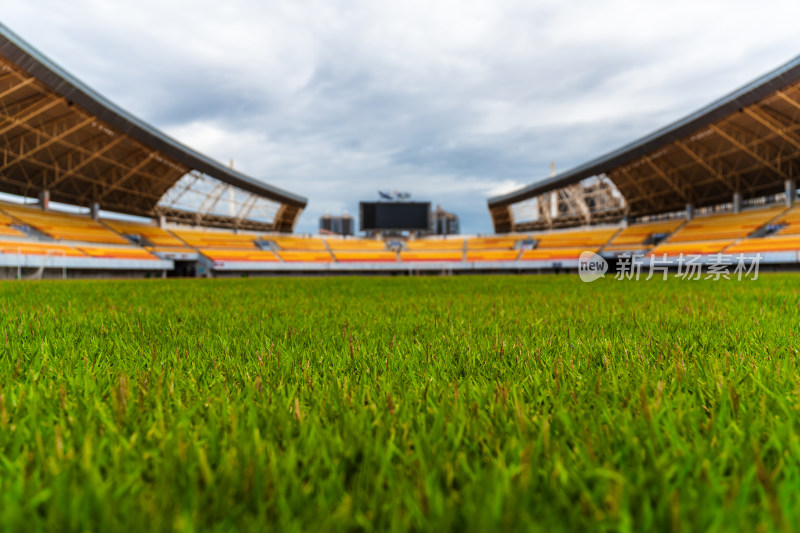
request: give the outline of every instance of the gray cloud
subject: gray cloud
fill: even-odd
[[[322,212],[356,211],[358,199],[373,199],[378,188],[406,190],[460,214],[465,232],[490,232],[486,197],[547,177],[551,160],[563,171],[632,140],[686,114],[798,54],[795,24],[800,6],[790,1],[775,2],[769,9],[743,1],[677,1],[662,5],[621,0],[604,2],[442,1],[328,2],[324,1],[224,2],[199,1],[116,3],[87,0],[73,2],[6,0],[2,21],[53,59],[123,107],[188,144],[224,162],[233,157],[239,170],[311,198],[297,230],[313,231]]]

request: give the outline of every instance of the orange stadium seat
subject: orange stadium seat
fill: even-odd
[[[26,234],[8,225],[0,225],[0,236],[5,237],[26,237]]]
[[[48,255],[58,257],[86,257],[84,253],[70,246],[63,244],[56,244],[35,242],[19,241],[0,241],[0,253],[7,254],[38,255]]]
[[[76,247],[90,257],[101,258],[128,259],[155,260],[159,259],[142,248],[130,246],[126,247],[121,246],[115,247],[90,246],[80,245]]]
[[[417,261],[424,262],[461,262],[463,259],[463,251],[459,250],[421,250],[401,251],[400,254],[401,261],[406,262],[413,262]]]
[[[326,241],[329,249],[335,252],[341,250],[363,251],[372,250],[386,250],[385,242],[381,241],[364,239],[337,239],[327,238]]]
[[[689,242],[664,242],[655,247],[649,254],[656,257],[660,257],[666,254],[669,256],[677,256],[681,254],[688,255],[692,255],[713,254],[721,252],[733,243],[733,240],[726,240],[701,241]]]
[[[360,251],[334,251],[333,254],[337,262],[397,262],[397,256],[395,252],[383,250],[369,251],[358,250]]]
[[[237,261],[260,262],[277,262],[279,259],[272,251],[260,250],[209,249],[201,249],[200,253],[209,259],[216,262],[222,262],[226,261],[231,262]]]
[[[582,252],[587,251],[597,252],[598,248],[538,248],[540,249],[527,250],[523,251],[520,258],[521,261],[534,260],[548,260],[552,261],[565,260],[577,260]]]
[[[619,228],[613,228],[609,229],[601,229],[568,231],[533,235],[533,239],[538,241],[537,248],[565,248],[586,247],[583,249],[598,248],[606,244],[619,230]]]
[[[465,239],[438,239],[430,238],[428,239],[420,239],[408,241],[405,245],[405,248],[409,251],[426,251],[463,250],[465,242]]]
[[[714,214],[698,217],[688,222],[668,239],[670,243],[727,239],[733,240],[743,238],[766,224],[787,209],[782,206],[776,206],[735,213]]]
[[[130,244],[127,240],[86,215],[71,214],[52,211],[44,211],[38,208],[12,204],[1,204],[0,208],[4,212],[25,224],[34,228],[43,233],[60,240],[87,242],[107,244]]]
[[[788,211],[777,220],[775,224],[782,224],[786,226],[778,231],[777,235],[796,235],[800,234],[800,205],[796,205]]]
[[[516,261],[519,255],[519,250],[500,250],[486,249],[484,250],[473,251],[469,250],[467,251],[466,260],[468,262],[499,261]]]
[[[186,246],[175,247],[163,246],[145,246],[145,249],[152,253],[177,254],[191,254],[196,253],[196,249]]]
[[[648,248],[644,243],[654,234],[670,234],[680,227],[685,221],[685,219],[673,219],[670,220],[636,224],[631,225],[619,232],[609,243],[604,249],[604,251],[638,250]]]
[[[788,235],[790,236],[775,236],[760,238],[745,239],[733,245],[724,251],[726,253],[735,254],[744,253],[769,252],[800,251],[800,236]]]
[[[329,251],[287,250],[278,251],[277,253],[284,262],[309,262],[324,263],[333,262],[333,258]]]
[[[645,251],[653,247],[651,245],[637,244],[627,244],[615,245],[607,245],[603,247],[603,252],[628,252]]]
[[[142,239],[144,245],[153,247],[182,248],[187,248],[183,242],[172,234],[153,223],[148,223],[108,219],[102,219],[103,223],[110,227],[121,234],[136,236]]]
[[[11,227],[11,225],[14,221],[9,217],[0,213],[0,236],[5,237],[26,237],[27,235],[23,232]]]
[[[272,240],[282,250],[313,251],[323,251],[327,250],[325,243],[321,238],[317,238],[309,237],[309,238],[285,236],[271,236],[267,235],[262,237],[263,240]]]
[[[527,236],[521,236],[484,237],[475,237],[467,239],[467,246],[468,250],[512,250],[518,241],[527,239]]]
[[[173,229],[171,232],[192,247],[200,249],[216,248],[231,249],[258,250],[255,241],[258,237],[253,234],[246,234],[221,231],[212,231]]]

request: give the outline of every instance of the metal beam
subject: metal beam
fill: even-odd
[[[30,158],[33,155],[47,147],[55,143],[61,142],[63,139],[79,130],[91,122],[93,118],[89,118],[71,127],[60,134],[51,136],[46,133],[44,134],[47,140],[24,153],[20,154],[17,158],[0,166],[0,171],[1,173],[21,160]]]
[[[649,157],[644,158],[644,162],[666,183],[684,200],[688,201],[689,195],[681,189],[681,185],[676,183],[678,180],[669,175],[652,161],[653,160]]]
[[[705,157],[689,147],[688,145],[681,141],[676,141],[675,144],[684,152],[708,172],[711,176],[724,185],[732,192],[736,190],[736,188],[726,176],[725,172],[722,167],[725,166],[720,159],[713,160],[709,160]],[[715,168],[715,164],[720,168]]]
[[[785,179],[790,178],[784,171],[775,164],[757,153],[755,149],[749,146],[721,128],[721,127],[712,124],[711,129],[730,143],[760,163],[764,166],[769,168]]]
[[[743,110],[746,114],[767,128],[775,134],[779,136],[795,147],[796,149],[800,149],[800,137],[793,133],[791,129],[775,121],[773,117],[772,117],[763,110],[755,106]]]

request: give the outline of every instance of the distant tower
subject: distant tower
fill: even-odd
[[[339,216],[332,216],[327,213],[320,218],[319,225],[320,233],[325,233],[343,235],[353,235],[354,231],[354,225],[352,216],[345,212],[345,213]]]
[[[441,235],[453,235],[459,233],[459,219],[457,215],[446,211],[438,204],[436,208],[432,213],[432,230],[434,234]]]

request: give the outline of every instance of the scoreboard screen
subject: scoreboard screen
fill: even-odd
[[[430,223],[430,202],[360,202],[360,230],[365,231],[388,230],[428,230]]]

